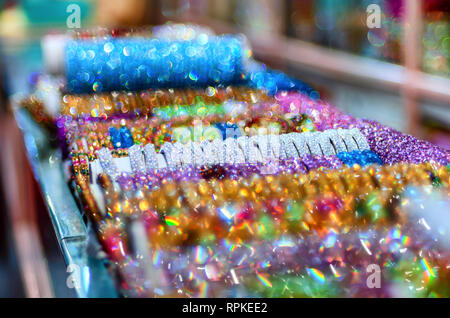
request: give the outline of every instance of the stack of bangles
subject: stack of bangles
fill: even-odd
[[[409,286],[408,296],[449,295],[445,284],[448,274],[449,253],[433,241],[407,212],[402,194],[409,186],[449,189],[448,153],[430,144],[419,141],[391,130],[392,140],[384,138],[392,148],[396,138],[406,138],[418,152],[397,153],[397,161],[389,158],[390,149],[379,149],[382,142],[373,135],[388,128],[346,116],[334,108],[300,95],[294,95],[304,108],[287,109],[284,93],[258,103],[247,103],[243,111],[217,111],[221,104],[214,104],[215,112],[190,113],[178,106],[153,107],[152,112],[138,118],[113,118],[105,120],[86,118],[66,120],[63,125],[78,190],[104,249],[117,266],[127,294],[131,296],[223,297],[236,296],[272,297],[363,296],[398,297],[390,290],[396,286]],[[381,266],[386,288],[373,290],[365,287],[366,276],[361,273],[372,263]],[[146,241],[147,263],[136,257],[136,243]],[[218,144],[216,153],[224,149],[223,158],[209,159],[210,154],[204,146],[208,144]],[[252,160],[243,140],[249,140],[261,154],[259,159]],[[133,227],[142,228],[145,239],[129,231]],[[240,155],[227,155],[230,144],[235,146]],[[190,149],[191,159],[184,159],[181,149]],[[156,164],[156,156],[163,158],[163,165]],[[195,153],[197,144],[200,153],[198,162]],[[427,268],[432,268],[433,276],[427,276]],[[267,142],[269,151],[265,153],[263,147]],[[427,257],[421,257],[421,252],[427,251]],[[155,276],[164,278],[155,283]],[[434,159],[429,161],[423,151]]]
[[[113,278],[120,295],[135,297],[450,297],[450,244],[445,240],[446,230],[433,228],[428,221],[436,212],[428,210],[425,216],[412,212],[420,200],[439,195],[438,209],[449,209],[450,179],[450,152],[370,120],[353,118],[318,97],[317,92],[285,74],[267,69],[251,60],[251,51],[239,36],[216,36],[206,29],[176,25],[156,30],[91,30],[74,34],[66,50],[66,86],[59,97],[62,106],[57,118],[41,120],[47,125],[53,123],[58,134],[64,159],[70,167],[70,184],[114,273]],[[32,96],[22,103],[36,116],[42,116],[42,101]],[[367,278],[368,271],[375,268],[381,274],[381,287],[371,288]]]
[[[272,115],[262,115],[258,117],[250,118],[245,114],[240,114],[232,117],[224,114],[216,114],[210,115],[206,114],[202,116],[180,116],[165,120],[158,117],[135,119],[120,119],[104,121],[100,121],[90,118],[75,121],[65,122],[64,129],[65,142],[70,151],[81,151],[91,157],[96,157],[96,151],[104,147],[113,150],[125,150],[135,144],[145,145],[151,143],[158,147],[165,142],[181,142],[211,140],[217,137],[224,139],[227,135],[237,137],[244,135],[254,135],[264,132],[268,134],[278,134],[292,132],[311,132],[315,130],[311,121],[307,116],[301,115],[288,117],[284,116],[276,117]]]
[[[175,295],[181,285],[184,296],[201,296],[203,284],[219,285],[205,295],[227,296],[236,288],[243,288],[235,281],[241,281],[246,288],[244,296],[283,296],[272,290],[274,284],[285,276],[294,281],[298,279],[316,286],[317,290],[297,289],[287,292],[284,296],[324,296],[325,290],[323,284],[333,286],[333,296],[342,296],[355,269],[371,263],[383,264],[383,272],[388,275],[404,262],[408,268],[414,268],[414,262],[428,262],[436,278],[439,272],[445,275],[450,254],[429,246],[434,243],[432,238],[410,241],[420,236],[418,227],[404,209],[407,202],[401,195],[405,188],[412,186],[438,187],[449,191],[450,171],[446,166],[427,164],[412,165],[398,164],[391,166],[343,167],[330,171],[311,171],[307,173],[283,173],[263,176],[257,173],[233,179],[203,178],[187,174],[181,181],[171,175],[162,178],[158,185],[134,176],[122,175],[118,181],[119,187],[105,174],[99,176],[101,197],[96,197],[85,183],[80,188],[89,211],[93,213],[99,236],[109,254],[122,270],[125,277],[133,254],[133,234],[127,231],[128,226],[137,222],[145,231],[153,265],[166,279],[158,289],[165,290],[164,295]],[[406,277],[404,272],[383,278],[393,283],[398,279],[414,279],[414,283],[427,287],[426,293],[445,293],[444,285],[435,283],[431,278],[425,283],[419,282],[425,270],[416,269]],[[388,290],[378,291],[363,290],[360,285],[354,292],[354,296],[371,295],[390,295]],[[154,291],[133,289],[139,295],[152,295]],[[354,277],[356,284],[364,285],[365,277]],[[397,260],[403,249],[409,251],[402,261]],[[375,241],[390,234],[390,242]],[[314,267],[312,257],[322,259]],[[267,284],[255,284],[264,277]],[[181,252],[185,263],[179,264]],[[356,256],[351,256],[344,251],[352,251]],[[177,283],[176,276],[185,278]],[[343,245],[349,239],[353,245]],[[425,291],[420,291],[414,291],[418,296]],[[213,284],[208,275],[214,275]],[[246,284],[253,281],[251,289]],[[300,279],[299,272],[306,276]],[[314,245],[316,256],[311,249]]]

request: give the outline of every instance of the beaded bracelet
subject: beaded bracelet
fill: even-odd
[[[446,285],[446,259],[449,253],[438,245],[418,222],[412,220],[403,225],[396,225],[386,229],[364,231],[338,232],[334,229],[329,229],[319,236],[296,237],[286,236],[279,240],[271,241],[265,240],[234,244],[225,240],[215,244],[205,244],[153,250],[151,263],[140,265],[155,269],[164,269],[160,280],[155,284],[142,284],[142,277],[132,270],[136,264],[123,257],[118,262],[123,270],[128,269],[130,277],[137,284],[136,288],[125,292],[148,293],[152,296],[152,289],[158,286],[159,296],[169,295],[176,290],[181,290],[181,296],[194,297],[230,297],[234,296],[261,297],[304,297],[375,296],[398,296],[399,290],[390,288],[376,289],[367,289],[367,274],[360,272],[371,264],[380,264],[383,286],[403,282],[409,286],[403,291],[412,296],[425,296],[433,292],[441,295],[449,295],[450,291]],[[119,243],[126,246],[123,240],[117,237],[110,247],[111,254],[117,254]],[[349,292],[348,285],[353,286]]]
[[[312,171],[306,174],[287,174],[260,176],[256,174],[248,178],[240,178],[236,180],[218,180],[212,179],[207,182],[202,180],[194,182],[186,181],[177,186],[168,181],[163,188],[154,190],[151,195],[155,197],[156,202],[160,202],[153,207],[162,214],[165,210],[164,206],[172,201],[171,197],[177,198],[176,192],[170,191],[164,191],[164,187],[173,188],[178,191],[191,191],[200,195],[195,197],[186,196],[192,203],[193,208],[199,204],[204,205],[210,204],[217,208],[229,199],[247,198],[254,198],[260,200],[279,198],[280,191],[284,194],[283,199],[304,198],[314,198],[318,193],[333,192],[342,196],[349,194],[356,196],[360,193],[365,195],[371,188],[382,188],[389,192],[404,188],[406,184],[431,184],[435,182],[434,178],[438,178],[443,185],[448,186],[449,173],[445,166],[435,167],[429,164],[409,165],[398,164],[393,166],[369,166],[361,168],[344,166],[339,169],[324,171]],[[209,195],[214,193],[214,199]]]
[[[101,93],[90,95],[75,95],[65,94],[62,99],[62,103],[61,114],[73,116],[90,115],[93,117],[101,117],[110,116],[116,114],[131,114],[136,113],[141,115],[150,114],[154,107],[161,107],[175,105],[182,105],[186,106],[203,103],[208,105],[219,104],[229,101],[236,101],[250,104],[254,104],[262,102],[274,102],[273,98],[269,97],[263,90],[252,89],[245,87],[236,87],[230,86],[223,88],[209,86],[204,89],[151,89],[138,92],[126,92],[122,91],[109,93]]]
[[[320,199],[274,200],[261,200],[256,203],[233,202],[218,208],[216,214],[210,214],[214,212],[198,206],[194,212],[185,207],[168,207],[168,212],[162,217],[151,210],[139,212],[138,206],[146,206],[145,201],[134,200],[130,199],[122,204],[117,204],[113,207],[120,210],[123,215],[143,215],[144,223],[148,231],[149,244],[157,248],[205,243],[211,243],[224,239],[233,243],[244,243],[254,240],[274,240],[286,235],[309,235],[322,232],[326,229],[333,228],[340,232],[354,229],[363,230],[369,228],[383,228],[396,222],[400,222],[405,216],[380,205],[381,198],[386,194],[373,191],[365,199],[367,203],[362,203],[355,213],[349,210],[341,199],[331,196],[326,196]],[[109,210],[108,215],[115,215],[115,210]],[[132,204],[138,204],[133,212]],[[318,205],[318,208],[310,209]]]
[[[109,29],[105,28],[87,29],[79,31],[71,32],[72,39],[111,39],[131,37],[140,37],[162,39],[176,41],[190,41],[194,40],[201,42],[207,39],[216,37],[213,31],[203,26],[184,24],[171,24],[167,25],[157,26],[152,29],[147,27],[133,28],[119,28]],[[301,92],[314,98],[318,98],[318,93],[307,84],[284,73],[267,68],[266,66],[250,59],[248,67],[248,72],[244,75],[243,84],[256,88],[267,90],[271,96],[278,92],[285,90],[289,91],[293,90]],[[251,51],[247,49],[246,52],[247,56],[251,56]],[[244,37],[243,41],[247,47],[245,38]]]
[[[121,171],[131,172],[131,170],[138,172],[156,169],[168,168],[173,169],[180,166],[187,166],[192,165],[197,166],[221,164],[229,164],[265,162],[308,155],[323,156],[330,156],[339,154],[347,165],[357,163],[361,165],[372,163],[380,163],[381,161],[376,154],[367,149],[367,143],[357,130],[331,130],[320,133],[293,133],[281,135],[261,135],[249,137],[229,138],[223,141],[216,139],[212,141],[196,142],[190,142],[184,145],[180,142],[163,144],[157,153],[153,144],[147,144],[143,149],[138,145],[133,146],[128,150],[129,157],[123,157],[115,160],[107,148],[102,148],[97,152],[102,170],[115,179]],[[352,144],[344,141],[346,137],[352,140]],[[78,162],[73,161],[74,168],[79,166]],[[79,157],[81,153],[73,154],[73,158]],[[347,153],[348,149],[352,149],[352,153]]]
[[[156,117],[145,119],[132,120],[126,119],[114,120],[105,122],[101,121],[85,120],[66,121],[60,132],[64,137],[69,150],[87,154],[91,158],[96,158],[96,151],[103,147],[114,150],[114,154],[126,154],[128,148],[135,144],[145,145],[149,143],[153,144],[158,150],[164,142],[182,142],[212,140],[216,138],[224,139],[228,136],[238,137],[242,135],[252,136],[263,133],[270,134],[276,134],[292,132],[314,132],[314,127],[309,119],[304,116],[287,117],[282,115],[278,116],[249,117],[245,114],[234,116],[228,114],[214,116],[198,119],[194,117],[184,118],[175,118],[168,122]],[[257,110],[254,115],[258,114]]]
[[[151,115],[153,108],[175,105],[187,106],[196,104],[201,105],[208,105],[221,104],[227,102],[239,102],[244,104],[238,109],[242,109],[245,104],[254,105],[260,103],[274,103],[274,100],[266,94],[264,90],[242,87],[235,87],[229,86],[225,88],[214,87],[210,86],[205,89],[167,89],[147,90],[139,92],[123,92],[101,93],[89,95],[79,95],[63,94],[61,101],[61,108],[60,112],[61,116],[57,121],[57,126],[62,126],[66,120],[73,119],[66,116],[90,116],[94,118],[107,118],[119,115],[139,116]],[[31,96],[21,101],[22,106],[30,110],[33,115],[37,115],[36,119],[40,121],[44,119],[50,123],[54,118],[46,113],[41,100],[32,94]]]

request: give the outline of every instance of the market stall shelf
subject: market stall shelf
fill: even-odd
[[[50,215],[58,241],[62,251],[67,267],[67,286],[76,290],[77,297],[117,297],[113,282],[102,260],[91,254],[91,250],[95,251],[97,242],[90,237],[90,232],[83,219],[79,209],[67,183],[64,178],[63,167],[60,150],[52,146],[48,135],[30,116],[26,110],[18,108],[15,112],[16,121],[23,134],[27,156],[31,165],[34,175],[41,188],[42,194]]]

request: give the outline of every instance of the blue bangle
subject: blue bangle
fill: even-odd
[[[247,81],[247,85],[254,88],[267,90],[269,95],[274,95],[281,91],[297,91],[308,96],[314,100],[317,100],[320,96],[318,92],[305,83],[300,80],[293,78],[282,72],[274,70],[268,68],[264,65],[261,65],[252,70],[246,75]]]
[[[66,46],[65,55],[67,86],[68,90],[74,93],[83,93],[102,92],[120,90],[133,91],[159,87],[199,87],[238,84],[244,82],[245,67],[249,56],[249,52],[242,43],[241,37],[228,35],[209,38],[205,37],[190,41],[173,41],[151,38],[129,38],[77,40],[70,41]]]

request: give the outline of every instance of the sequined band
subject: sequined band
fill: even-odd
[[[92,95],[77,95],[65,94],[62,98],[62,102],[61,115],[79,116],[84,115],[89,115],[93,117],[100,117],[109,116],[117,114],[139,114],[141,115],[150,114],[155,107],[176,106],[185,106],[199,104],[210,105],[223,103],[229,101],[235,101],[253,104],[264,102],[273,102],[273,99],[268,96],[263,90],[257,90],[244,87],[235,87],[219,88],[211,86],[204,89],[164,89],[146,90],[134,93],[132,92],[126,92],[100,93]]]
[[[65,51],[67,86],[70,91],[76,93],[83,93],[125,90],[139,90],[155,87],[203,86],[220,84],[227,85],[240,82],[245,71],[245,65],[251,51],[244,48],[241,37],[228,35],[210,38],[206,37],[198,40],[186,41],[159,39],[150,39],[134,37],[110,39],[80,40],[72,40],[67,43]]]
[[[171,168],[177,168],[183,166],[202,166],[211,164],[238,164],[246,161],[252,163],[277,161],[284,158],[297,158],[301,156],[331,156],[336,154],[337,150],[333,145],[331,139],[325,140],[319,136],[325,133],[316,133],[312,136],[307,133],[300,134],[296,133],[289,133],[291,147],[296,148],[293,141],[305,135],[301,140],[305,143],[305,152],[299,152],[295,149],[294,154],[284,149],[289,146],[289,140],[282,144],[283,135],[279,137],[274,135],[259,135],[249,138],[245,136],[237,138],[228,138],[223,141],[215,138],[213,142],[189,142],[184,145],[178,142],[173,145],[169,143],[165,143],[161,146],[159,154],[155,152],[154,156],[160,155],[162,165],[157,165],[156,169]],[[362,150],[358,149],[359,145],[355,143],[357,151],[353,151],[349,153],[341,152],[337,155],[348,165],[358,164],[363,166],[372,163],[382,163],[376,154],[365,148],[368,143],[360,141]],[[122,157],[115,160],[106,148],[102,148],[99,157],[101,167],[108,167],[107,173],[113,171],[116,176],[115,171],[132,172],[128,169],[134,165],[124,164],[129,161],[134,162],[135,157]],[[154,169],[153,165],[149,167],[134,167],[135,171]],[[119,143],[124,143],[123,138],[117,137]],[[319,149],[313,153],[314,146]],[[358,135],[358,132],[352,131],[352,134]],[[321,146],[318,142],[317,138],[321,139]],[[128,130],[124,130],[127,136]],[[324,153],[322,149],[329,151]],[[250,153],[253,147],[254,152]],[[117,167],[121,163],[121,168]]]

